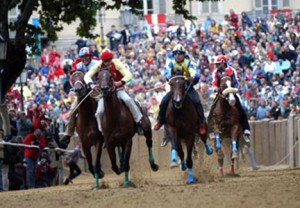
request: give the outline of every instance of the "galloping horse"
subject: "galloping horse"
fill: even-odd
[[[218,93],[218,99],[215,104],[215,107],[211,113],[212,113],[208,121],[209,126],[211,127],[215,137],[215,146],[218,157],[219,170],[221,176],[224,176],[223,168],[223,164],[224,154],[222,148],[222,140],[226,138],[231,138],[231,174],[234,174],[234,160],[238,158],[238,147],[242,137],[242,128],[239,122],[239,111],[235,105],[237,97],[236,95],[237,89],[232,87],[233,83],[231,77],[225,75],[220,78],[220,87]]]
[[[198,123],[198,118],[196,109],[190,98],[186,97],[188,89],[191,85],[186,90],[186,81],[184,76],[173,76],[169,81],[171,88],[172,98],[169,103],[167,108],[166,115],[166,123],[165,123],[168,136],[171,138],[172,146],[172,160],[176,160],[176,151],[181,161],[181,170],[185,171],[188,167],[188,183],[194,183],[194,179],[192,171],[193,166],[192,155],[192,151],[194,146],[195,140],[195,135],[198,131],[199,124]],[[201,137],[202,141],[204,142],[207,154],[211,154],[212,150],[206,142],[206,137]],[[187,154],[186,163],[184,160],[184,154],[182,146],[182,142],[186,143],[187,150]]]
[[[102,148],[104,140],[103,136],[99,130],[98,131],[97,122],[95,116],[94,116],[97,108],[97,104],[96,100],[89,95],[89,90],[86,86],[83,80],[84,75],[82,71],[75,71],[72,75],[72,82],[76,92],[78,101],[78,107],[77,109],[78,113],[78,117],[76,123],[76,129],[82,144],[83,151],[86,157],[88,164],[88,168],[94,177],[95,181],[95,189],[99,189],[99,184],[98,179],[104,177],[104,174],[101,169],[101,163],[100,159],[102,152]],[[91,150],[91,146],[95,146],[96,156],[95,165],[93,165]]]
[[[102,130],[104,137],[107,149],[112,165],[112,170],[118,175],[125,171],[124,186],[128,186],[129,182],[128,178],[128,174],[130,167],[129,162],[131,153],[132,145],[132,138],[136,132],[135,123],[132,114],[122,101],[117,97],[117,90],[113,84],[114,82],[113,77],[110,71],[106,69],[104,69],[99,72],[98,79],[99,88],[100,88],[104,103],[104,114],[101,119]],[[153,171],[157,171],[159,166],[155,164],[155,162],[152,151],[152,134],[150,121],[145,112],[143,112],[142,125],[143,125],[144,135],[146,138],[146,143],[148,148],[149,160],[150,165]],[[116,157],[115,148],[120,146],[122,150],[120,158],[120,169],[116,163]]]

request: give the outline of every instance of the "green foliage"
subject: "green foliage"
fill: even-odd
[[[188,1],[194,1],[192,0],[173,0],[173,7],[172,7],[174,10],[176,14],[180,14],[181,15],[186,19],[192,20],[196,20],[196,17],[191,15],[190,14],[189,9],[188,11],[185,7]],[[211,2],[217,1],[215,2],[220,1],[222,0],[194,0],[197,1],[202,2],[209,1],[213,1]]]
[[[34,53],[39,53],[37,46],[37,38],[39,34],[47,36],[50,41],[54,41],[58,39],[57,32],[62,31],[64,23],[71,24],[78,18],[81,21],[76,31],[77,36],[94,38],[94,35],[90,33],[97,23],[97,13],[101,7],[106,9],[104,10],[115,9],[119,10],[124,5],[131,7],[131,12],[137,15],[143,15],[142,8],[143,4],[143,0],[116,0],[112,1],[102,0],[30,0],[35,2],[33,8],[28,8],[28,1],[22,0],[11,0],[9,3],[9,8],[15,8],[17,5],[21,15],[29,9],[37,12],[40,16],[40,27],[35,27],[29,24],[25,25],[25,38],[26,44],[32,48]],[[186,19],[192,20],[196,17],[191,16],[186,8],[187,2],[193,0],[173,0],[173,8],[176,14],[181,14]],[[16,30],[18,27],[20,22],[18,21],[10,25],[10,28]],[[208,0],[211,1],[220,1],[218,0]],[[195,0],[198,1],[206,1],[204,0]]]

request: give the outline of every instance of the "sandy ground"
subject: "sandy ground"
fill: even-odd
[[[85,173],[74,180],[74,183],[67,186],[61,186],[39,189],[0,193],[0,207],[22,208],[37,207],[41,208],[76,207],[116,207],[120,208],[145,207],[170,207],[174,208],[195,207],[205,207],[209,208],[220,207],[240,207],[244,208],[251,207],[260,207],[269,208],[284,207],[293,208],[300,207],[300,169],[283,169],[279,167],[267,168],[261,168],[255,171],[245,168],[239,170],[239,175],[234,177],[227,176],[223,177],[219,177],[215,167],[205,165],[203,170],[195,168],[194,174],[196,179],[196,183],[188,186],[186,173],[177,168],[160,170],[156,172],[147,171],[139,172],[133,169],[130,174],[130,179],[133,184],[128,188],[122,187],[123,175],[107,174],[101,182],[102,188],[99,190],[93,190],[93,180],[89,174]]]

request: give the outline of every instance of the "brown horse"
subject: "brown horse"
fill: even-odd
[[[222,140],[226,138],[231,138],[231,174],[234,174],[234,160],[238,158],[238,149],[239,143],[242,137],[242,128],[239,122],[239,111],[235,105],[236,99],[240,99],[236,95],[237,89],[232,87],[233,83],[232,78],[226,75],[220,78],[220,87],[218,93],[218,97],[216,102],[215,107],[211,113],[213,114],[208,121],[209,127],[211,127],[214,134],[215,140],[215,146],[218,157],[218,161],[220,173],[221,176],[224,176],[223,167],[223,163],[224,155],[222,147]]]
[[[128,174],[130,167],[129,162],[131,153],[132,145],[132,138],[136,132],[135,122],[131,113],[125,105],[117,96],[117,90],[113,84],[114,82],[113,77],[110,71],[105,69],[100,71],[98,77],[98,82],[100,90],[103,97],[104,105],[104,114],[101,119],[102,130],[104,137],[107,149],[111,162],[112,166],[112,170],[118,175],[125,171],[124,185],[128,186],[129,182],[128,178]],[[149,119],[145,112],[143,112],[142,124],[144,132],[144,136],[146,137],[146,143],[148,148],[149,160],[150,165],[153,171],[157,171],[159,166],[155,164],[155,162],[152,151],[152,135],[151,124]],[[120,169],[117,165],[116,160],[116,155],[115,151],[116,147],[121,147],[120,162]]]
[[[177,157],[176,151],[181,161],[181,170],[185,171],[188,167],[188,183],[194,183],[194,179],[192,171],[193,166],[192,155],[192,151],[194,146],[195,140],[195,136],[198,132],[198,117],[196,109],[194,105],[189,97],[187,97],[187,93],[192,84],[190,84],[186,90],[186,81],[184,76],[175,76],[170,79],[171,92],[172,98],[169,103],[167,108],[166,115],[166,127],[167,135],[171,138],[172,146],[172,162],[175,162]],[[202,141],[204,142],[207,154],[212,154],[212,150],[206,142],[206,137],[201,137]],[[187,154],[186,163],[184,160],[184,154],[182,146],[182,142],[185,142],[187,150]]]
[[[95,114],[97,107],[97,101],[88,94],[90,90],[87,88],[83,80],[84,75],[82,71],[77,71],[72,74],[72,82],[76,92],[78,101],[78,107],[76,110],[78,113],[78,117],[76,123],[76,129],[82,144],[83,151],[86,157],[88,164],[88,168],[94,177],[95,181],[95,189],[99,189],[99,184],[98,179],[104,177],[104,173],[101,169],[101,163],[100,159],[102,152],[102,148],[104,140],[102,133],[98,130],[97,123],[95,116]],[[91,151],[91,146],[95,146],[96,158],[93,166],[93,161]]]

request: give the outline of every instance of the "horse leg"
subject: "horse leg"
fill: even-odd
[[[221,149],[221,142],[220,135],[221,134],[217,133],[215,135],[215,145],[216,149]]]
[[[124,151],[123,150],[125,149],[123,145],[123,147],[121,146],[117,146],[117,150],[118,154],[120,167],[120,171],[123,172],[124,168]]]
[[[125,173],[124,180],[124,186],[128,186],[129,184],[129,176],[128,178],[130,168],[130,164],[129,164],[131,152],[132,146],[132,139],[127,139],[124,155],[124,169]]]
[[[207,137],[199,135],[200,138],[204,144],[206,152],[207,155],[211,155],[213,153],[213,149],[211,147],[207,142]]]
[[[104,173],[101,168],[101,162],[100,160],[102,152],[102,142],[96,145],[96,153],[95,170],[95,185],[94,189],[97,190],[99,189],[99,177],[100,179],[104,177]]]
[[[179,159],[180,157],[181,163],[181,169],[182,171],[186,170],[187,166],[186,168],[186,164],[184,158],[184,154],[181,143],[178,139],[176,143],[177,145],[177,152]]]
[[[236,159],[239,158],[238,153],[237,134],[238,136],[238,125],[234,125],[232,128],[231,132],[232,142],[232,151],[231,149],[232,154],[231,155],[232,159]]]
[[[170,166],[171,168],[179,166],[178,165],[177,160],[177,156],[176,145],[174,136],[172,136],[171,143],[172,144],[171,147],[171,162]]]
[[[119,174],[120,176],[121,172],[119,168],[116,163],[116,155],[114,146],[107,144],[107,150],[111,161],[112,169],[118,176]]]
[[[193,148],[194,144],[194,137],[192,137],[192,138],[188,140],[187,145],[187,156],[186,163],[188,170],[188,183],[190,184],[194,183],[193,171],[192,167],[193,169],[192,153]]]
[[[216,133],[215,136],[215,146],[218,158],[219,171],[220,175],[220,176],[224,176],[223,166],[224,160],[224,155],[223,151],[221,147],[221,143],[220,134]]]
[[[90,149],[90,147],[84,146],[83,148],[85,156],[86,156],[86,159],[88,163],[88,168],[90,172],[93,176],[94,178],[95,176],[94,167],[92,161],[92,155]]]
[[[149,161],[151,168],[153,171],[157,171],[159,168],[159,167],[156,163],[155,165],[155,161],[152,150],[152,143],[153,143],[152,139],[152,135],[150,136],[149,135],[145,136],[146,138],[146,142],[148,149],[148,153]]]

